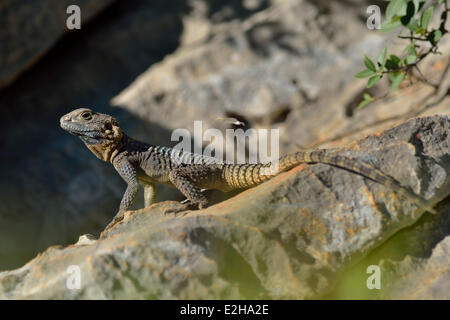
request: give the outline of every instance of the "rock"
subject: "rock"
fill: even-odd
[[[172,202],[160,202],[148,208],[128,213],[126,219],[89,246],[52,247],[19,269],[0,273],[0,298],[81,299],[103,298],[110,299],[172,299],[176,298],[203,299],[231,298],[236,299],[263,298],[275,299],[282,298],[298,299],[322,297],[334,287],[340,275],[400,230],[416,222],[422,216],[423,211],[383,186],[348,171],[320,164],[297,167],[257,187],[248,190],[231,199],[203,210],[176,217],[164,215],[164,210],[176,204]],[[445,115],[414,119],[380,134],[371,136],[336,152],[372,163],[433,203],[448,197],[450,164],[448,156],[450,148],[450,118]],[[70,266],[79,266],[82,289],[66,289],[67,271]],[[433,253],[433,261],[448,261],[448,248],[442,246]],[[427,282],[420,282],[426,291]]]
[[[444,300],[450,300],[450,235],[435,246],[430,257],[426,259],[413,258],[409,256],[400,262],[387,262],[383,265],[384,269],[389,270],[386,274],[386,280],[387,288],[384,289],[381,297],[385,299]]]
[[[245,128],[280,128],[281,154],[303,146],[312,146],[363,125],[351,135],[327,144],[332,147],[390,127],[398,120],[385,122],[378,126],[368,126],[373,121],[403,112],[429,92],[425,86],[406,89],[391,99],[382,101],[376,106],[357,112],[353,110],[364,89],[364,82],[352,78],[354,73],[363,68],[362,57],[365,52],[373,57],[378,48],[386,44],[391,48],[388,36],[367,29],[365,25],[366,7],[374,1],[330,1],[264,0],[258,1],[197,0],[116,1],[78,32],[67,34],[41,59],[0,93],[0,135],[8,138],[0,141],[0,166],[7,169],[0,172],[0,270],[18,267],[49,246],[75,243],[80,234],[91,233],[97,235],[110,220],[116,211],[125,186],[111,166],[98,160],[76,139],[61,130],[58,125],[58,117],[78,107],[89,107],[97,111],[114,114],[130,136],[153,144],[172,145],[171,132],[176,128],[192,128],[194,120],[202,120],[205,128],[218,125],[213,120],[234,118],[245,124]],[[182,200],[177,191],[159,186],[159,200]],[[443,70],[446,48],[429,72],[438,76]],[[428,112],[449,114],[448,98]],[[46,30],[45,36],[52,37],[50,30],[35,28],[36,32]],[[0,8],[17,2],[10,0],[1,3]],[[89,1],[89,6],[101,6],[101,2]],[[135,208],[142,207],[143,200],[139,199]]]
[[[179,1],[130,1],[116,1],[106,12],[90,23],[82,26],[82,30],[62,39],[54,49],[0,94],[0,133],[9,139],[0,139],[0,166],[9,169],[0,171],[0,270],[15,268],[21,265],[46,248],[52,245],[76,243],[79,235],[87,233],[98,234],[114,215],[120,202],[125,184],[111,166],[96,159],[79,140],[63,131],[58,125],[60,116],[77,107],[85,106],[117,116],[129,134],[159,144],[170,141],[170,132],[160,124],[144,122],[126,111],[110,110],[109,101],[140,73],[176,47],[181,26],[180,13],[185,9]],[[178,199],[173,191],[167,192],[160,188],[160,199]]]
[[[97,239],[92,235],[90,234],[87,234],[80,236],[79,239],[75,245],[76,246],[90,245],[95,243]]]
[[[263,6],[262,10],[235,20],[221,19],[215,21],[207,17],[211,8],[205,1],[195,1],[192,11],[185,19],[186,26],[180,47],[162,61],[152,66],[111,101],[113,105],[123,107],[146,120],[164,124],[171,129],[182,127],[192,128],[194,120],[199,120],[199,114],[207,127],[215,117],[237,116],[254,127],[283,126],[282,122],[292,113],[300,113],[290,119],[296,122],[296,131],[289,127],[287,132],[295,134],[299,143],[309,142],[317,138],[318,130],[330,130],[317,125],[329,121],[341,111],[336,103],[332,108],[325,106],[323,112],[305,113],[305,107],[313,101],[319,106],[325,102],[326,97],[336,100],[342,95],[340,88],[349,86],[354,80],[354,74],[362,68],[361,54],[378,50],[385,42],[385,37],[361,27],[361,23],[354,11],[334,2],[331,6],[325,2],[317,3],[308,1],[284,0],[275,2],[272,6]],[[232,12],[246,9],[238,7],[239,1],[234,1],[228,8]],[[283,137],[286,147],[289,137],[286,133]],[[257,3],[267,4],[266,0]]]
[[[425,270],[424,266],[428,263],[433,264],[433,253],[450,233],[450,209],[448,201],[443,201],[435,208],[441,213],[437,215],[424,215],[415,223],[399,231],[381,245],[372,251],[358,263],[347,270],[341,275],[335,288],[325,298],[330,299],[410,299],[417,296],[416,291],[427,292],[427,295],[421,295],[420,299],[444,299],[447,294],[432,294],[431,287],[420,282],[425,279],[432,281],[433,273]],[[367,271],[369,267],[379,267],[380,273],[380,288],[371,288],[367,286],[367,281],[374,271]],[[439,286],[444,289],[448,284],[442,277]],[[448,266],[443,262],[439,267],[442,273]]]
[[[50,0],[25,2],[18,0],[9,0],[0,2],[0,43],[2,43],[2,49],[0,52],[0,89],[11,83],[25,70],[34,64],[55,44],[62,35],[69,32],[66,26],[66,20],[69,16],[66,12],[66,8],[70,5],[78,5],[81,11],[82,27],[100,12],[113,2],[112,0],[88,1],[89,0],[63,1],[54,1]]]

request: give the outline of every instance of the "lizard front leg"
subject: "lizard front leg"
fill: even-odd
[[[125,156],[121,156],[119,155],[113,160],[113,164],[116,170],[127,184],[127,187],[121,201],[118,213],[116,215],[113,220],[109,223],[105,230],[107,230],[123,219],[125,211],[129,209],[134,202],[138,194],[139,189],[139,185],[138,181],[135,167],[127,160]]]

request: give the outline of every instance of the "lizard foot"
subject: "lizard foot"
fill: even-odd
[[[164,210],[165,215],[171,214],[173,213],[176,217],[178,213],[183,213],[182,216],[184,216],[190,213],[191,211],[189,210],[203,209],[207,207],[208,206],[206,201],[202,201],[197,203],[195,203],[188,199],[185,199],[179,203],[179,206],[175,208],[169,208]]]
[[[176,216],[183,212],[182,216],[184,216],[188,214],[190,211],[188,210],[193,208],[193,206],[189,199],[185,199],[176,207],[168,208],[164,210],[164,215],[174,214]]]
[[[124,219],[124,214],[119,212],[113,219],[106,227],[104,231],[104,232],[108,231],[113,228],[113,227]]]

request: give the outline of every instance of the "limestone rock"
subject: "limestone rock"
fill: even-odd
[[[89,246],[52,247],[19,269],[0,273],[0,298],[88,299],[97,298],[115,299],[232,298],[289,298],[297,299],[321,297],[331,290],[343,272],[400,230],[417,221],[424,214],[422,210],[383,186],[348,171],[324,165],[298,166],[257,187],[248,190],[231,199],[203,210],[176,217],[164,215],[163,210],[175,204],[171,202],[158,203],[148,208],[129,213],[126,219]],[[450,148],[450,118],[445,115],[414,119],[380,134],[371,136],[336,152],[371,163],[436,204],[448,195],[450,180],[450,164],[448,156]],[[82,289],[72,290],[66,287],[68,266],[79,266]],[[448,261],[447,247],[443,245],[436,248],[430,261],[443,262]],[[425,280],[421,284],[426,291],[428,284]],[[441,268],[436,270],[445,276]],[[434,270],[430,262],[429,270]]]
[[[387,299],[442,300],[450,300],[450,236],[448,236],[437,244],[429,258],[425,259],[414,258],[409,256],[400,262],[387,262],[382,266],[386,269],[389,270],[386,279],[387,288],[384,288],[382,298]]]
[[[25,2],[7,0],[0,3],[0,24],[7,20],[7,26],[1,29],[0,75],[5,69],[8,86],[0,93],[0,135],[8,138],[0,140],[0,167],[8,169],[0,171],[0,270],[18,268],[48,246],[75,244],[80,234],[98,234],[114,215],[125,187],[124,183],[111,166],[98,160],[76,139],[60,129],[57,122],[60,116],[78,107],[87,107],[116,116],[129,135],[152,144],[173,145],[170,134],[174,128],[192,129],[193,120],[203,120],[205,127],[214,125],[213,120],[234,118],[244,123],[245,128],[280,128],[282,154],[302,146],[309,146],[361,126],[365,127],[348,137],[327,144],[332,147],[393,126],[394,121],[385,122],[380,126],[365,128],[370,122],[404,112],[428,93],[429,88],[417,86],[400,90],[394,97],[364,110],[348,114],[364,91],[364,82],[352,78],[354,73],[363,68],[362,57],[366,53],[373,57],[382,45],[393,45],[388,36],[366,29],[365,22],[367,5],[376,3],[386,5],[385,1],[373,1],[223,0],[152,0],[116,1],[100,15],[93,14],[106,6],[107,1],[79,1],[83,14],[82,31],[63,35],[60,26],[65,26],[65,1],[26,1],[39,21],[17,25],[2,17],[19,15],[23,12],[7,9],[25,6]],[[443,55],[422,71],[439,76],[445,66],[447,47],[442,46]],[[158,200],[183,200],[182,196],[172,189],[158,186]],[[429,114],[450,114],[448,95],[437,107],[428,109]],[[5,68],[3,54],[10,55],[17,47],[24,48],[24,56],[13,54]],[[401,181],[413,179],[410,172],[404,172]],[[21,26],[40,34],[31,40],[35,33],[22,32]],[[2,39],[20,32],[20,36],[8,41]],[[141,207],[143,202],[140,198],[134,209]],[[92,8],[92,21],[85,24],[91,12]],[[58,38],[57,45],[48,51]],[[36,52],[43,58],[37,61]],[[328,183],[324,173],[322,179]]]

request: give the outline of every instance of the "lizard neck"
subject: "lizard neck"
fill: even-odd
[[[112,163],[115,157],[123,148],[127,144],[129,139],[123,132],[120,127],[114,126],[112,129],[110,139],[104,139],[101,143],[96,145],[92,144],[87,146],[92,153],[97,157],[103,161]]]

